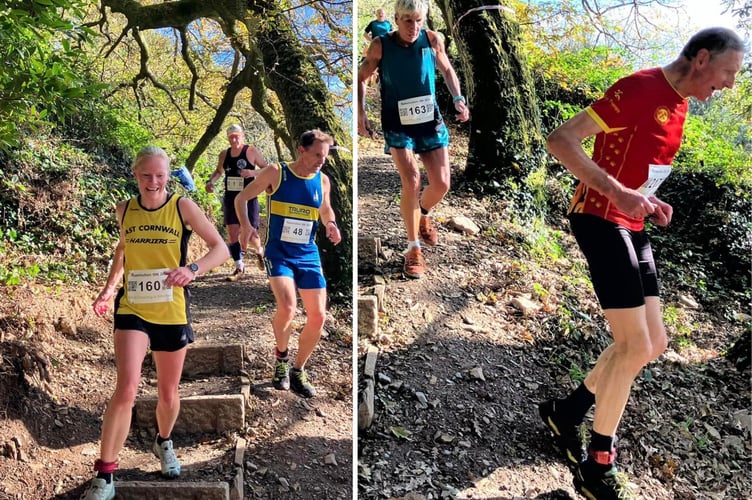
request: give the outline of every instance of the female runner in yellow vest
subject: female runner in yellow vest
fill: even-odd
[[[109,500],[115,497],[113,473],[117,466],[117,457],[127,438],[131,421],[131,409],[134,403],[141,375],[141,365],[149,347],[152,351],[157,371],[158,401],[156,411],[158,432],[152,451],[160,458],[162,475],[171,479],[180,475],[180,465],[174,452],[170,435],[180,409],[178,386],[188,343],[193,342],[188,285],[199,275],[221,264],[229,258],[229,251],[218,231],[193,201],[168,192],[167,185],[170,178],[169,160],[165,152],[158,147],[148,146],[138,153],[133,168],[140,193],[138,197],[119,203],[117,209],[120,236],[106,285],[93,304],[95,313],[102,316],[109,308],[109,301],[115,297],[114,343],[117,381],[115,390],[104,415],[99,458],[94,467],[98,474],[92,481],[84,500]],[[188,240],[193,231],[202,238],[210,249],[205,255],[189,265],[186,261]]]

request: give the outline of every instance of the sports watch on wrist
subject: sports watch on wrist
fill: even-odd
[[[195,274],[193,275],[197,275],[199,270],[199,266],[195,263],[190,263],[187,267]]]

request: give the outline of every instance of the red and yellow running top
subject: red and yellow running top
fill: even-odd
[[[603,131],[597,134],[592,159],[601,167],[626,187],[637,190],[648,179],[649,165],[671,165],[681,142],[688,105],[688,100],[680,95],[667,79],[661,67],[637,72],[618,81],[606,91],[605,96],[584,110],[599,124]],[[573,197],[569,213],[584,213],[599,216],[634,231],[641,231],[644,226],[644,219],[631,217],[619,210],[602,194],[580,182]]]

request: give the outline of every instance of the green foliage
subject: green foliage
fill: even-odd
[[[671,225],[665,230],[657,229],[651,230],[654,252],[663,272],[663,280],[670,283],[672,288],[691,291],[700,300],[706,302],[716,302],[722,307],[734,307],[732,298],[748,304],[751,297],[749,278],[752,250],[752,182],[720,182],[724,179],[711,171],[692,172],[687,166],[677,168],[661,187],[660,196],[674,207],[674,215]]]
[[[127,197],[134,192],[133,183],[123,174],[128,168],[113,168],[93,162],[84,151],[46,137],[40,137],[33,141],[26,141],[21,148],[0,156],[0,177],[4,178],[7,189],[0,190],[0,205],[7,216],[0,220],[0,256],[0,284],[13,285],[29,280],[46,283],[97,280],[111,254],[118,235],[114,212],[116,201]]]
[[[5,1],[5,8],[0,15],[0,47],[3,71],[0,71],[0,151],[18,145],[23,129],[37,131],[46,124],[67,115],[75,114],[81,99],[100,90],[101,86],[90,82],[85,78],[78,44],[88,41],[92,33],[89,29],[79,26],[73,20],[82,18],[87,2],[80,0],[37,0],[33,2],[17,0]]]
[[[752,102],[752,97],[744,93],[741,88],[727,97],[739,96],[739,100],[727,99],[725,94],[722,99],[715,99],[708,104],[695,104],[696,112],[689,115],[686,121],[683,142],[675,161],[677,169],[688,172],[704,173],[715,179],[717,183],[739,185],[752,182],[752,122],[740,120],[741,116],[734,114],[735,106],[742,105],[741,100],[746,99]],[[749,86],[749,78],[743,81],[742,86]]]

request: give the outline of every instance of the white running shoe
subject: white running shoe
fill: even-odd
[[[115,498],[115,490],[114,479],[108,484],[105,479],[95,477],[91,482],[89,487],[80,500],[111,500]]]
[[[153,451],[160,460],[161,464],[161,473],[163,477],[173,479],[179,477],[181,470],[181,466],[174,452],[172,440],[166,440],[160,445],[155,441],[153,447]]]

